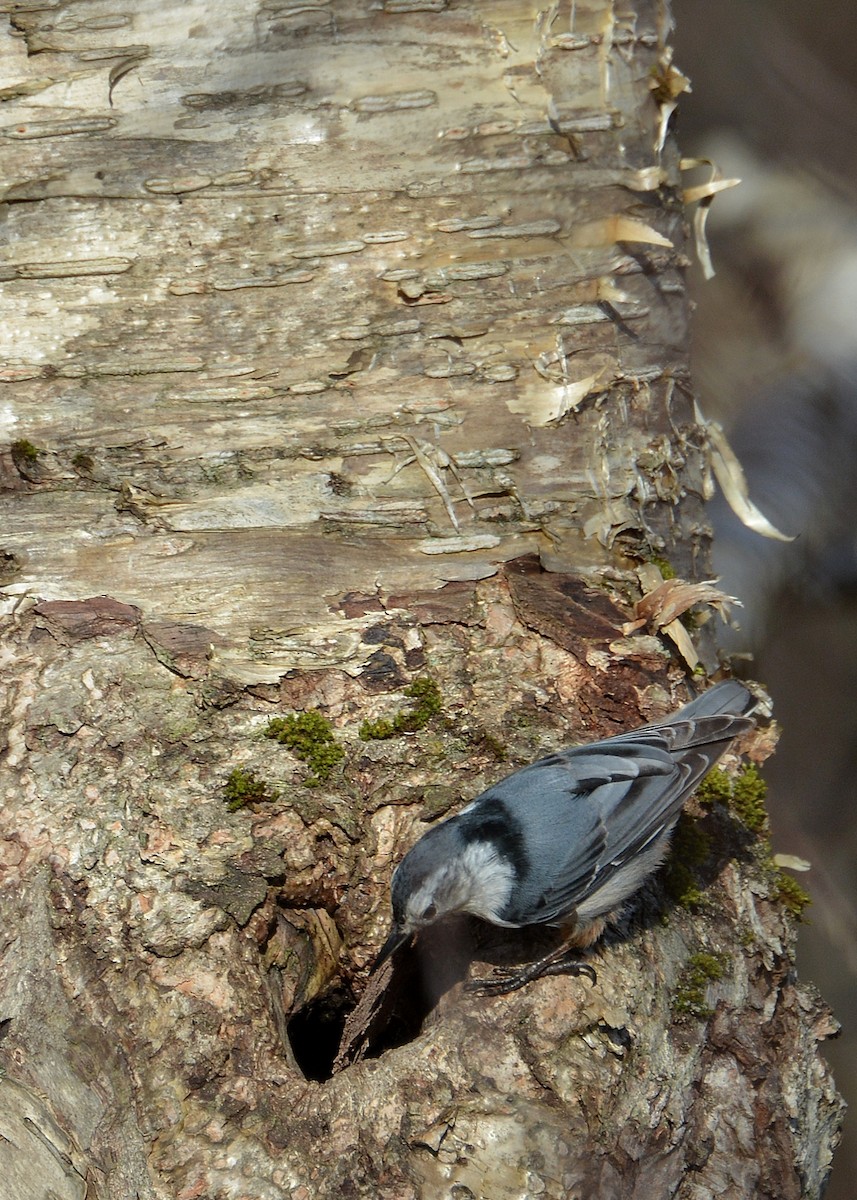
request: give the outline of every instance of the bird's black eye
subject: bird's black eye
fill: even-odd
[[[435,904],[431,902],[424,911],[422,920],[429,921],[434,920],[437,915],[437,908]]]

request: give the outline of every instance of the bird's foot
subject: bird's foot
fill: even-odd
[[[597,976],[593,967],[585,961],[563,957],[559,958],[550,956],[511,972],[496,970],[493,978],[469,980],[465,985],[465,991],[486,995],[503,995],[519,989],[531,982],[544,976],[565,974],[575,976],[586,976],[594,985],[597,981]]]

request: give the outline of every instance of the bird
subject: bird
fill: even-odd
[[[665,719],[606,739],[554,752],[500,780],[455,815],[428,830],[405,855],[394,872],[391,886],[392,928],[372,967],[374,972],[420,930],[454,914],[470,914],[499,927],[557,926],[563,931],[563,941],[551,953],[513,973],[471,983],[471,989],[495,993],[509,992],[545,974],[585,974],[595,983],[595,971],[586,961],[568,956],[592,945],[666,856],[672,831],[688,797],[735,739],[753,728],[751,693],[734,679],[720,682]]]

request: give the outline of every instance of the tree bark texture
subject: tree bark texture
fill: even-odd
[[[817,1046],[835,1027],[822,1002],[793,976],[791,924],[766,853],[721,805],[698,817],[709,849],[695,864],[704,893],[688,910],[652,886],[597,955],[598,982],[550,978],[507,998],[477,999],[456,986],[474,955],[491,963],[531,952],[527,941],[461,925],[424,938],[363,1058],[328,1078],[344,1016],[361,995],[387,920],[391,867],[426,825],[517,765],[553,748],[664,714],[684,697],[685,664],[637,606],[654,558],[690,579],[706,576],[708,471],[704,430],[694,423],[686,368],[685,223],[675,145],[664,133],[669,15],[663,3],[460,3],[444,0],[160,4],[14,3],[2,44],[4,177],[2,639],[5,751],[0,772],[0,1175],[13,1199],[65,1198],[600,1197],[819,1196],[829,1164],[842,1107]],[[342,758],[319,762],[262,735],[271,717],[316,711],[329,722]],[[404,714],[392,737],[367,741],[360,724]],[[229,778],[257,788],[235,812],[224,801]],[[741,749],[760,762],[773,738],[762,728]],[[437,687],[432,714],[411,686],[429,676]],[[719,964],[693,992],[689,972],[703,960]]]

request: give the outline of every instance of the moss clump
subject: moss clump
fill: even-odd
[[[10,449],[14,462],[31,466],[35,465],[41,453],[38,447],[27,439],[23,438],[12,442]]]
[[[775,865],[768,835],[769,821],[765,802],[767,786],[755,765],[747,764],[734,777],[719,769],[712,770],[697,788],[696,795],[701,805],[708,808],[718,803],[727,806],[749,832],[757,836],[756,861],[770,883],[772,896],[798,921],[804,921],[803,912],[812,901],[805,889],[791,876]],[[710,845],[708,838],[689,824],[689,819],[683,814],[676,828],[671,855],[664,869],[667,890],[674,901],[686,907],[694,907],[702,900],[702,894],[697,885],[693,869],[707,857]]]
[[[768,824],[768,816],[764,801],[768,789],[755,766],[747,765],[740,772],[733,782],[732,789],[731,808],[743,823],[751,832],[760,833],[766,829]]]
[[[394,722],[401,731],[415,731],[425,726],[442,709],[442,699],[440,690],[435,681],[428,677],[419,677],[405,689],[405,695],[415,701],[411,708],[398,715]]]
[[[703,896],[697,877],[695,869],[707,860],[711,851],[711,838],[684,812],[679,819],[673,837],[670,855],[664,869],[664,879],[668,894],[675,903],[686,908],[694,908],[701,903]]]
[[[677,577],[677,572],[670,562],[664,557],[657,555],[652,555],[648,560],[659,569],[664,581],[673,579]]]
[[[728,807],[750,832],[758,834],[765,832],[768,826],[768,816],[764,801],[767,793],[767,786],[754,765],[748,763],[733,777],[719,769],[712,770],[696,789],[698,802],[707,808],[719,803]]]
[[[732,797],[732,783],[730,777],[721,769],[715,768],[708,774],[698,786],[695,794],[699,803],[705,807],[711,807],[717,802],[728,806]]]
[[[373,721],[364,721],[359,728],[359,736],[365,740],[382,740],[402,733],[418,731],[427,725],[431,719],[442,710],[442,697],[438,685],[428,677],[419,677],[404,690],[404,694],[415,701],[408,709],[404,710],[391,719],[383,718]]]
[[[775,877],[776,897],[798,922],[804,922],[803,912],[811,902],[811,898],[808,892],[791,876],[777,867]]]
[[[380,718],[373,721],[367,720],[363,721],[359,728],[359,736],[364,740],[382,740],[393,737],[397,731],[393,722],[386,718]]]
[[[306,786],[316,786],[328,779],[333,769],[344,757],[344,751],[335,741],[330,723],[318,710],[309,710],[303,713],[274,718],[269,721],[264,731],[264,736],[281,743],[309,765],[312,772],[304,781]]]
[[[702,952],[693,955],[689,958],[682,972],[674,994],[673,1003],[673,1010],[676,1015],[704,1019],[711,1015],[713,1010],[706,1003],[706,991],[709,983],[720,980],[724,973],[724,964],[722,956]]]
[[[238,767],[233,769],[228,776],[223,788],[224,797],[227,802],[227,811],[234,812],[251,803],[271,802],[277,798],[279,794],[276,789],[271,789],[265,781],[259,778],[254,771]]]

